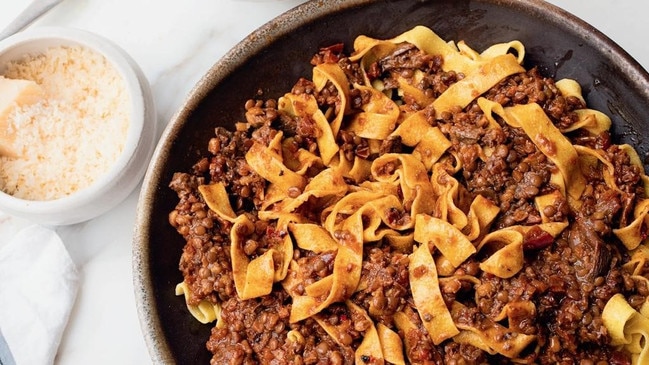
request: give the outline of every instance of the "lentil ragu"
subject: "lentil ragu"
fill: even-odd
[[[577,204],[570,204],[565,195],[546,206],[536,207],[535,198],[558,190],[552,174],[557,168],[520,127],[513,127],[494,115],[501,128],[489,128],[489,120],[475,99],[465,107],[442,112],[398,92],[402,79],[408,80],[433,101],[467,75],[443,69],[443,56],[427,54],[406,41],[365,68],[369,81],[382,84],[383,92],[399,102],[400,112],[423,112],[429,125],[436,126],[451,143],[446,153],[460,169],[450,174],[459,182],[455,205],[466,214],[478,194],[499,208],[490,231],[519,225],[536,227],[525,232],[523,269],[506,279],[481,270],[480,264],[501,247],[485,247],[462,262],[448,277],[440,275],[439,286],[445,304],[451,309],[455,301],[463,306],[451,311],[455,324],[482,329],[490,328],[505,308],[510,308],[506,326],[517,333],[534,336],[535,341],[516,357],[518,362],[545,364],[631,364],[631,355],[610,345],[610,337],[602,319],[603,308],[612,296],[621,292],[635,310],[645,303],[649,290],[643,280],[636,280],[626,265],[631,255],[612,232],[618,227],[630,224],[636,204],[645,197],[642,170],[622,147],[614,144],[608,130],[595,135],[582,129],[569,130],[579,120],[575,110],[587,108],[582,98],[563,95],[552,78],[542,76],[537,67],[505,77],[481,96],[504,107],[537,102],[556,127],[565,132],[572,144],[597,150],[614,168],[615,190],[601,168],[584,169],[585,186]],[[207,147],[208,154],[196,162],[191,170],[174,174],[170,186],[178,195],[178,203],[168,220],[186,240],[179,266],[190,293],[188,304],[195,305],[204,300],[221,304],[220,325],[214,327],[206,344],[214,364],[354,364],[354,353],[370,325],[381,324],[398,333],[404,342],[406,364],[508,364],[512,359],[469,343],[446,340],[436,345],[431,341],[415,307],[409,282],[408,253],[393,247],[385,239],[364,244],[360,286],[345,298],[366,311],[371,321],[359,316],[340,300],[319,313],[319,319],[344,331],[334,339],[314,317],[291,323],[292,295],[277,281],[270,294],[241,301],[234,283],[230,251],[232,223],[210,210],[197,187],[218,182],[226,187],[232,208],[238,215],[247,212],[255,227],[243,244],[244,253],[257,258],[289,233],[277,227],[277,222],[258,218],[269,183],[251,168],[245,156],[255,141],[267,145],[280,132],[290,140],[286,150],[318,153],[317,130],[313,119],[292,116],[279,109],[277,99],[249,100],[245,105],[245,122],[236,123],[233,131],[217,127]],[[403,143],[399,136],[389,136],[376,148],[371,141],[345,129],[345,122],[335,138],[343,159],[372,161],[389,153],[411,153],[413,148]],[[336,251],[314,252],[294,246],[293,257],[308,285],[332,274]],[[321,50],[313,57],[312,64],[338,64],[352,84],[366,84],[359,60],[347,56],[341,43]],[[321,111],[343,109],[338,89],[330,82],[320,89],[311,80],[300,78],[289,93],[313,95]],[[359,87],[349,90],[349,115],[359,112],[371,97]],[[306,201],[297,212],[312,222],[322,222],[325,213]],[[405,334],[394,326],[394,316],[398,311],[418,326]],[[570,223],[555,237],[537,226],[544,221]],[[396,209],[389,220],[404,222],[415,218]],[[315,162],[304,175],[313,177],[325,167]],[[302,340],[289,340],[289,330],[301,334]],[[303,191],[297,187],[286,194],[294,199]],[[361,363],[377,363],[370,355],[362,355]],[[531,311],[515,305],[522,302],[534,303]],[[646,278],[649,272],[646,263],[639,273]],[[304,286],[293,290],[304,293]],[[492,151],[486,158],[483,149]]]

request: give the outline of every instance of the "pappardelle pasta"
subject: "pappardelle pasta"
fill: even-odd
[[[461,42],[444,41],[429,28],[418,26],[390,40],[357,36],[349,56],[341,44],[323,48],[314,57],[312,78],[298,80],[292,90],[276,100],[250,100],[246,105],[245,122],[238,122],[234,131],[217,128],[207,148],[211,154],[199,160],[190,172],[176,172],[170,185],[178,194],[180,201],[168,220],[187,241],[179,264],[184,278],[175,293],[184,296],[191,314],[204,323],[216,321],[207,345],[214,364],[343,364],[580,363],[648,363],[649,307],[649,249],[645,243],[649,218],[648,179],[633,147],[613,144],[610,133],[611,120],[603,113],[587,108],[578,83],[573,80],[552,80],[522,66],[526,48],[518,41],[495,44],[480,53]]]

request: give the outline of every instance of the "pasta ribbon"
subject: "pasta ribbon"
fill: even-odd
[[[262,177],[276,186],[278,190],[288,196],[288,190],[291,188],[297,188],[301,190],[306,184],[305,178],[289,169],[283,163],[281,153],[281,142],[283,134],[279,131],[267,147],[255,141],[248,151],[245,156],[246,161],[253,170]]]
[[[433,166],[431,180],[434,192],[438,197],[435,207],[435,215],[444,220],[449,222],[459,229],[464,229],[468,223],[467,215],[456,205],[460,197],[460,184],[452,175],[448,173],[446,164],[438,163]]]
[[[403,77],[398,77],[397,81],[399,85],[400,95],[402,94],[405,99],[413,99],[416,105],[420,107],[424,107],[430,105],[435,99],[431,96],[427,95],[424,91],[419,88],[415,86],[423,79],[423,72],[419,70],[416,70],[412,78],[412,83]]]
[[[345,300],[354,292],[360,281],[362,261],[362,251],[364,231],[363,222],[363,210],[354,211],[356,209],[346,210],[358,204],[363,205],[356,199],[360,196],[352,192],[335,205],[340,207],[331,212],[325,225],[332,237],[337,238],[337,253],[334,261],[332,274],[310,285],[306,289],[307,295],[299,295],[293,296],[293,303],[289,320],[293,323],[315,315],[333,303]],[[349,212],[351,215],[340,223],[330,218],[339,212]],[[351,202],[351,206],[346,204]]]
[[[466,76],[451,86],[435,100],[431,100],[409,84],[403,80],[398,81],[404,94],[414,96],[420,106],[432,105],[438,116],[443,112],[449,111],[454,107],[465,107],[473,100],[507,76],[526,71],[521,65],[525,54],[524,45],[518,41],[496,44],[479,54],[461,41],[456,45],[451,42],[446,42],[430,29],[423,26],[417,26],[412,29],[401,34],[393,39],[385,40],[374,39],[363,35],[356,37],[354,44],[354,54],[350,57],[351,61],[359,60],[366,85],[372,85],[371,81],[367,75],[367,70],[372,64],[395,50],[399,44],[406,42],[431,55],[440,55],[444,60],[442,67],[446,72],[451,70],[461,73]],[[509,52],[513,51],[516,55]]]
[[[314,96],[306,93],[300,94],[299,95],[288,93],[278,100],[278,110],[295,117],[311,119],[315,125],[315,136],[322,161],[326,166],[337,153],[339,148],[335,141],[336,135],[329,124],[328,120],[319,108]],[[248,160],[248,153],[246,157]]]
[[[405,365],[405,361],[403,355],[403,344],[401,339],[397,333],[382,323],[378,323],[376,327],[381,347],[385,361],[395,365]]]
[[[429,28],[421,26],[417,26],[403,33],[389,41],[394,44],[399,44],[405,42],[415,45],[419,49],[431,55],[440,54],[444,59],[445,70],[457,70],[463,68],[459,65],[469,68],[470,58],[462,57],[457,47],[451,43],[444,40]],[[354,48],[357,49],[357,44],[355,41]],[[453,59],[461,60],[454,63]],[[360,37],[359,42],[363,39]]]
[[[345,176],[350,178],[354,180],[355,182],[359,183],[368,179],[371,174],[371,166],[372,162],[361,158],[357,156],[355,156],[353,164],[349,170],[345,175]]]
[[[459,42],[457,46],[450,42],[445,41],[429,28],[422,26],[417,26],[403,33],[398,36],[388,40],[378,40],[362,35],[357,37],[354,42],[354,53],[350,59],[355,60],[361,60],[361,65],[368,65],[392,52],[397,45],[406,42],[414,45],[419,49],[431,55],[441,55],[445,61],[442,66],[445,71],[452,70],[467,74],[482,64],[496,57],[506,54],[511,50],[518,54],[514,59],[521,64],[525,53],[523,43],[515,41],[493,45],[480,55],[469,47],[463,42]]]
[[[464,231],[468,240],[472,241],[476,240],[487,232],[489,227],[500,211],[500,208],[491,201],[481,195],[477,195],[472,202],[469,209],[469,213],[467,215],[467,225]]]
[[[445,303],[440,290],[436,266],[427,244],[421,244],[410,256],[409,271],[410,283],[413,299],[422,322],[434,344],[437,345],[459,333],[459,331],[454,323],[450,312]]]
[[[438,161],[451,146],[452,144],[441,131],[438,127],[433,127],[426,119],[425,110],[410,114],[396,129],[391,135],[400,137],[403,144],[414,148],[412,155],[422,161],[427,170],[431,169],[434,163]]]
[[[201,323],[206,324],[217,320],[216,327],[222,329],[225,325],[221,318],[221,306],[217,303],[213,303],[207,300],[201,300],[197,305],[189,304],[191,292],[188,287],[187,283],[183,281],[175,286],[175,294],[179,296],[183,294],[186,304],[188,310],[193,317]]]
[[[368,363],[369,362],[379,364],[383,364],[385,360],[380,336],[375,325],[364,309],[349,301],[345,302],[352,311],[361,316],[368,322],[371,324],[364,334],[362,342],[355,351],[355,363],[358,364]]]
[[[496,321],[488,318],[483,318],[479,324],[475,324],[459,322],[456,327],[463,331],[455,337],[454,340],[469,343],[492,354],[498,353],[511,359],[516,359],[526,349],[536,341],[537,336],[524,334],[511,329],[500,324]],[[451,309],[453,318],[460,318],[466,309],[465,305],[455,301]]]
[[[376,193],[367,191],[358,191],[347,195],[336,203],[325,220],[323,231],[312,226],[293,225],[293,233],[299,244],[310,250],[333,249],[332,239],[326,238],[325,229],[336,242],[336,257],[334,261],[332,274],[310,285],[305,288],[306,295],[294,295],[290,321],[295,322],[311,316],[321,311],[332,303],[344,300],[355,291],[360,282],[363,242],[371,242],[376,241],[388,235],[398,235],[393,229],[403,229],[399,225],[392,222],[390,217],[393,210],[402,210],[400,201],[393,195],[382,196]],[[381,229],[382,224],[394,227]],[[304,232],[297,232],[303,227],[308,227]],[[412,223],[406,220],[405,224],[409,227]],[[317,239],[320,243],[311,243]]]
[[[348,187],[339,171],[331,168],[322,171],[312,178],[305,187],[303,192],[294,198],[286,198],[274,206],[273,210],[277,215],[281,213],[289,213],[293,212],[303,204],[311,199],[317,199],[322,200],[321,205],[326,205],[331,201],[336,201],[345,195],[348,191]]]
[[[602,312],[602,318],[603,322],[606,327],[611,338],[611,345],[620,347],[632,354],[633,364],[644,364],[649,363],[649,318],[632,308],[622,294],[615,294],[606,304]]]
[[[416,146],[422,139],[428,129],[433,128],[427,120],[423,111],[410,114],[404,121],[403,120],[391,136],[398,136],[401,138],[401,142],[406,145],[412,147]]]
[[[649,199],[645,198],[636,203],[633,214],[633,220],[627,225],[613,230],[614,233],[630,251],[639,247],[642,243],[647,241],[647,235],[646,231],[649,226]],[[631,164],[636,167],[641,171],[645,170],[640,158],[633,147],[623,144],[618,147],[629,156]],[[644,174],[641,175],[645,195],[649,195],[649,178]],[[615,170],[609,173],[609,179],[614,183],[616,179],[612,176]]]
[[[615,190],[620,193],[622,193],[615,181],[615,168],[611,162],[607,159],[605,155],[591,148],[583,146],[575,145],[574,147],[579,155],[579,166],[585,169],[601,170],[605,183],[606,181],[607,186]],[[603,165],[600,168],[599,164]]]
[[[236,215],[231,206],[229,201],[229,197],[224,185],[221,183],[214,183],[207,185],[200,185],[198,188],[199,192],[209,208],[217,214],[222,219],[233,223],[236,218]]]
[[[254,225],[247,216],[242,215],[235,219],[231,232],[231,248],[230,252],[232,264],[233,277],[238,296],[242,299],[249,299],[266,295],[271,292],[274,279],[274,265],[273,256],[274,250],[269,250],[265,253],[251,261],[242,249],[247,235],[254,231]]]
[[[396,312],[393,317],[394,324],[403,338],[403,345],[406,355],[410,361],[410,363],[416,363],[411,357],[411,355],[415,350],[424,344],[417,340],[420,340],[430,343],[430,341],[426,335],[426,329],[419,327],[412,316],[418,317],[418,314],[413,312],[410,307],[406,307],[403,311]]]
[[[218,182],[213,184],[199,186],[199,191],[209,208],[213,211],[223,220],[233,223],[230,233],[230,239],[232,243],[230,247],[230,253],[234,280],[237,293],[241,299],[249,299],[269,294],[272,290],[273,283],[283,280],[287,273],[290,261],[293,255],[293,242],[287,234],[282,238],[281,243],[271,248],[261,255],[251,260],[245,252],[243,247],[247,238],[254,230],[254,225],[247,214],[236,216],[229,202],[227,193],[224,186]],[[284,227],[277,227],[286,232],[288,221],[284,221]]]
[[[627,144],[623,144],[618,147],[625,152],[626,152],[630,159],[631,164],[639,169],[639,171],[644,171],[644,165],[640,157],[635,149],[631,146]],[[640,176],[644,190],[645,196],[649,196],[649,178],[646,174],[642,173]]]
[[[313,168],[320,169],[323,165],[322,159],[317,155],[302,148],[298,149],[296,152],[292,152],[291,150],[294,139],[291,137],[285,139],[283,143],[282,142],[283,160],[284,164],[290,169],[300,175],[305,175],[308,169]]]
[[[405,208],[411,210],[411,215],[415,215],[421,213],[427,214],[432,212],[434,208],[434,198],[433,187],[431,184],[425,167],[415,156],[407,154],[386,154],[375,159],[371,166],[372,176],[378,181],[398,184],[403,195],[403,204]]]
[[[521,270],[524,264],[523,239],[523,235],[518,231],[506,229],[502,229],[489,234],[484,238],[480,244],[480,248],[492,242],[496,242],[505,245],[480,264],[480,269],[486,272],[505,279],[513,276]]]
[[[563,79],[555,81],[555,85],[559,90],[564,97],[575,97],[582,101],[581,102],[585,104],[585,100],[583,97],[581,85],[575,80],[571,79]]]
[[[350,301],[345,301],[345,305],[350,314],[351,320],[355,323],[362,322],[369,324],[363,332],[363,340],[356,349],[355,354],[355,363],[358,364],[370,363],[375,364],[384,364],[385,360],[398,364],[400,356],[402,365],[404,360],[400,355],[402,351],[400,338],[392,331],[388,327],[382,326],[380,332],[364,309]],[[346,326],[332,325],[325,316],[317,315],[312,318],[341,346],[346,346],[340,341],[347,330]],[[387,351],[397,351],[397,354],[388,354]],[[387,359],[386,356],[390,358],[395,359],[396,363]],[[385,341],[386,348],[382,347]]]
[[[331,132],[334,137],[338,135],[344,116],[349,111],[349,96],[350,84],[344,72],[337,64],[324,63],[316,66],[313,70],[313,81],[317,91],[321,91],[327,84],[327,82],[331,82],[337,90],[338,95],[342,95],[335,111],[335,117],[330,123]]]
[[[555,206],[559,203],[565,199],[563,195],[559,190],[555,190],[550,193],[543,195],[538,196],[534,199],[536,207],[540,214],[543,223],[550,223],[552,222],[548,216],[544,212],[544,208],[550,206]]]
[[[467,330],[461,330],[460,333],[453,338],[454,341],[461,344],[468,344],[480,349],[491,355],[497,354],[497,351],[490,347],[490,346],[486,341],[484,335],[481,335],[475,331]]]
[[[578,121],[574,123],[569,127],[561,131],[565,133],[574,131],[578,129],[584,129],[593,135],[598,135],[609,130],[611,126],[611,119],[605,114],[597,110],[589,109],[579,109],[574,111],[578,117]],[[579,99],[582,103],[586,104],[585,100],[583,96],[581,86],[575,80],[569,79],[563,79],[555,82],[555,84],[564,97],[574,97]]]
[[[358,260],[359,256],[353,248],[344,247],[344,248],[339,247],[334,264],[334,270],[333,274],[311,285],[313,287],[305,289],[312,295],[301,295],[293,297],[293,303],[290,316],[290,322],[294,323],[310,317],[320,312],[331,304],[337,302],[344,300],[354,291],[360,279],[360,266],[363,260]],[[347,270],[351,267],[351,271]]]
[[[336,242],[322,226],[310,223],[293,223],[289,225],[290,232],[294,235],[295,242],[298,247],[318,253],[329,251],[336,251],[338,247]]]
[[[550,222],[544,223],[534,226],[513,226],[488,233],[479,243],[477,248],[478,252],[488,245],[496,245],[497,251],[480,264],[481,270],[492,274],[501,278],[509,278],[513,276],[521,270],[524,264],[524,251],[523,247],[525,236],[530,230],[538,228],[556,238],[568,225],[568,221],[562,222]]]
[[[552,123],[541,107],[535,103],[517,105],[506,108],[504,118],[507,123],[513,127],[518,127],[522,128],[530,139],[544,155],[556,165],[563,177],[567,191],[569,197],[574,200],[578,200],[586,184],[586,180],[579,168],[574,168],[579,166],[579,158],[574,146]]]
[[[649,225],[649,199],[640,199],[635,205],[631,222],[624,226],[614,229],[613,232],[625,246],[629,250],[633,250],[646,240],[646,230]],[[626,194],[617,186],[615,172],[615,167],[612,162],[608,160],[604,154],[587,147],[575,145],[580,158],[580,165],[586,168],[594,170],[601,170],[603,178],[607,186],[621,194]],[[619,145],[620,149],[628,154],[632,164],[640,169],[643,169],[640,159],[636,152],[629,145]],[[644,174],[642,176],[645,187],[645,194],[647,189],[646,178]]]
[[[624,227],[612,230],[614,233],[627,248],[627,249],[632,250],[636,249],[642,242],[646,240],[646,235],[645,230],[649,223],[649,199],[644,199],[636,205],[634,212],[634,218],[631,223]]]
[[[512,54],[504,54],[491,59],[466,75],[466,77],[453,84],[432,103],[439,119],[440,113],[449,111],[454,107],[459,107],[463,108],[506,77],[518,73],[525,72],[525,69],[519,64],[517,59]]]
[[[522,65],[525,55],[525,47],[520,41],[514,40],[509,42],[503,43],[497,43],[492,45],[481,53],[479,59],[488,59],[496,57],[502,55],[507,54],[511,54],[515,55],[518,63]],[[458,42],[458,47],[462,50],[469,48],[463,41]],[[509,52],[513,50],[513,53]]]
[[[623,267],[634,276],[641,275],[645,265],[649,262],[649,247],[645,245],[641,245],[631,252],[631,258]]]
[[[364,242],[375,242],[387,235],[391,235],[395,236],[399,234],[396,230],[404,230],[412,227],[413,223],[409,217],[401,220],[394,220],[392,214],[397,211],[399,215],[404,215],[403,207],[397,197],[393,195],[388,195],[381,198],[365,204],[357,213],[363,221],[363,238]],[[388,228],[380,228],[384,223]]]
[[[285,236],[280,246],[267,251],[262,255],[251,261],[245,253],[243,249],[245,238],[253,229],[253,225],[249,218],[245,215],[236,216],[229,202],[228,196],[224,186],[220,183],[199,186],[199,191],[209,208],[217,214],[220,218],[233,224],[230,234],[232,244],[230,250],[235,286],[241,299],[248,299],[265,295],[272,291],[273,282],[280,281],[286,276],[290,260],[293,254],[293,245],[289,236]],[[280,258],[281,262],[276,262],[276,257]]]
[[[459,229],[441,219],[422,214],[416,216],[414,236],[415,241],[422,243],[431,249],[436,248],[444,255],[454,267],[457,267],[477,250],[474,246]]]
[[[510,329],[515,328],[520,330],[522,323],[521,318],[528,318],[536,316],[536,308],[535,304],[531,301],[527,300],[521,300],[507,303],[496,318],[493,319],[497,322],[500,322],[507,319],[507,323]]]
[[[339,154],[331,161],[330,167],[338,171],[343,176],[350,179],[359,184],[365,181],[370,175],[371,164],[372,162],[354,155],[354,161],[348,161],[343,150],[339,150]]]
[[[357,113],[352,117],[346,130],[353,132],[358,136],[370,139],[385,139],[395,130],[400,113],[400,110],[396,103],[381,92],[371,87],[360,85],[354,85],[355,88],[370,95],[369,102],[362,106],[363,112]]]
[[[323,225],[328,232],[333,236],[339,230],[345,219],[349,218],[353,214],[361,209],[366,203],[382,198],[384,195],[379,192],[363,190],[359,190],[348,194],[334,204],[333,205],[325,220]]]
[[[498,129],[502,128],[501,127],[494,117],[494,114],[502,117],[505,115],[505,111],[502,105],[496,102],[490,100],[483,97],[479,97],[477,101],[478,106],[480,107],[483,112],[489,123],[490,128]]]
[[[611,120],[607,115],[599,111],[591,109],[580,109],[574,111],[578,118],[578,121],[574,123],[568,128],[561,131],[565,133],[571,132],[578,129],[582,129],[586,130],[593,135],[598,135],[609,130],[611,126]]]

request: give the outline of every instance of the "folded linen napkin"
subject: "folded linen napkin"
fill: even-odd
[[[77,270],[61,240],[53,230],[37,225],[32,225],[22,229],[11,240],[0,248],[0,365],[47,364],[53,363],[65,327],[78,290],[79,278]]]

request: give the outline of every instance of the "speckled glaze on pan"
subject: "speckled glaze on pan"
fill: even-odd
[[[356,35],[363,34],[378,38],[390,38],[418,24],[429,26],[444,39],[466,41],[473,49],[481,50],[493,43],[518,39],[527,46],[526,66],[537,65],[545,76],[574,78],[580,82],[589,106],[605,112],[612,118],[614,138],[617,142],[630,144],[637,148],[647,166],[649,117],[649,74],[620,47],[591,26],[561,9],[539,0],[318,0],[303,4],[271,21],[250,35],[218,61],[193,89],[164,132],[145,177],[138,209],[133,251],[133,269],[135,292],[141,326],[154,363],[209,364],[210,353],[204,348],[212,326],[199,324],[186,310],[184,299],[174,295],[174,286],[183,279],[177,267],[184,241],[168,223],[168,215],[178,200],[168,185],[174,171],[188,171],[199,156],[206,153],[206,146],[215,126],[232,127],[232,122],[243,119],[243,104],[261,89],[266,97],[279,98],[301,76],[310,77],[310,57],[322,46],[344,41],[349,47]]]

